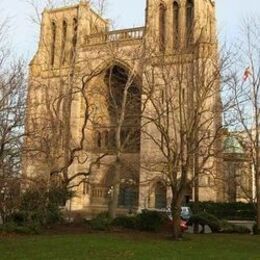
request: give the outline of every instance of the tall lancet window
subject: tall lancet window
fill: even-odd
[[[175,0],[173,3],[173,46],[174,48],[178,48],[179,44],[179,5]]]
[[[50,59],[51,66],[53,66],[55,61],[55,53],[56,37],[56,24],[57,23],[53,22],[51,24],[51,44]]]
[[[75,17],[73,20],[73,30],[72,43],[71,56],[71,60],[74,60],[75,58],[76,49],[77,41],[77,35],[78,25],[78,21]]]
[[[162,2],[159,6],[159,41],[160,49],[161,51],[165,50],[166,38],[166,8],[164,4]]]
[[[194,18],[194,7],[193,0],[187,0],[186,11],[186,35],[187,45],[190,45],[192,43],[193,37]]]
[[[65,54],[66,50],[67,34],[67,22],[65,21],[63,21],[62,30],[62,39],[61,54],[61,60],[63,65],[66,61],[66,52]]]

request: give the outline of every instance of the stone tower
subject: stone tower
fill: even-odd
[[[28,134],[25,145],[24,174],[33,177],[41,176],[49,182],[53,179],[58,182],[62,182],[74,189],[76,196],[66,205],[74,210],[90,215],[115,207],[118,213],[142,207],[159,207],[166,206],[169,195],[166,178],[160,175],[157,169],[142,168],[142,160],[153,160],[153,153],[159,154],[154,141],[161,139],[161,135],[152,124],[146,124],[145,118],[152,112],[151,105],[146,101],[150,78],[157,78],[152,84],[154,90],[162,99],[174,92],[174,88],[180,68],[185,68],[181,92],[185,94],[188,110],[193,106],[196,81],[203,64],[209,68],[204,76],[204,82],[209,78],[217,61],[217,46],[215,32],[215,6],[212,0],[187,0],[171,1],[147,0],[145,27],[111,31],[108,21],[96,13],[88,3],[81,1],[78,5],[50,10],[45,10],[42,17],[41,34],[38,49],[30,65],[30,75],[26,127]],[[214,116],[214,122],[210,128],[213,133],[220,124],[220,107],[218,83],[214,82],[215,91],[206,105]],[[205,183],[199,188],[200,198],[204,200],[221,200],[216,196],[219,190],[209,177],[201,177]],[[213,176],[216,172],[215,159],[211,159],[209,163]],[[170,132],[174,127],[174,122],[170,123]],[[192,186],[187,196],[192,197]],[[209,112],[205,117],[213,117]],[[190,170],[190,177],[194,173]]]
[[[156,73],[157,81],[152,84],[157,85],[162,85],[169,89],[159,90],[164,97],[168,95],[175,102],[185,102],[184,110],[187,117],[187,122],[191,122],[195,116],[194,111],[202,92],[209,91],[205,105],[207,111],[204,116],[213,119],[211,126],[199,127],[197,135],[202,136],[201,132],[208,133],[209,140],[218,139],[216,134],[221,127],[221,109],[220,92],[218,76],[214,76],[218,58],[217,48],[215,12],[215,6],[214,1],[153,1],[151,0],[147,2],[146,17],[146,46],[157,58],[157,68],[162,71]],[[214,158],[207,159],[207,165],[202,166],[200,162],[204,159],[200,159],[193,158],[190,164],[189,178],[194,179],[193,187],[187,187],[186,197],[195,199],[221,201],[223,200],[223,188],[221,182],[216,180],[222,178],[221,160],[217,154]],[[158,160],[158,150],[151,141],[143,134],[142,138],[141,153],[141,161],[148,161],[148,164],[152,164],[148,157],[151,157],[153,162],[157,158],[157,166],[162,162],[160,158]],[[141,185],[140,193],[143,195],[138,197],[144,199],[138,203],[143,207],[155,205],[157,199],[154,191],[158,188],[160,191],[160,180],[154,186],[148,185]],[[147,167],[141,167],[141,178],[140,183],[147,183],[148,178],[157,178],[149,171],[144,170]],[[220,142],[216,142],[212,147],[216,154],[222,150]],[[148,132],[150,136],[155,136],[156,130],[149,126],[148,130],[142,132]],[[205,137],[205,142],[199,150],[209,153],[212,153],[204,147],[209,143]],[[181,99],[172,98],[171,95],[178,96],[181,90],[184,97]],[[176,129],[175,121],[170,122],[171,127]],[[162,75],[166,70],[168,76]],[[176,115],[174,121],[180,120]],[[157,143],[163,141],[158,138]],[[155,171],[162,172],[155,167]],[[147,63],[148,67],[154,65]],[[177,178],[182,179],[177,173]],[[145,81],[143,77],[144,82],[143,87],[145,88]],[[148,81],[151,82],[152,75]],[[198,152],[202,154],[201,158],[203,157],[203,152]],[[207,174],[209,168],[211,173]],[[214,79],[214,83],[209,81]],[[170,126],[168,131],[172,131]],[[154,113],[148,110],[150,114]],[[163,194],[165,190],[161,189]],[[176,88],[180,88],[179,92]],[[169,183],[165,179],[164,182]]]

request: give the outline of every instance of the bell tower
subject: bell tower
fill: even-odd
[[[146,29],[147,37],[152,45],[157,45],[157,49],[163,51],[171,52],[171,50],[176,50],[185,48],[199,42],[209,42],[213,43],[216,39],[215,4],[214,0],[147,0],[146,13]]]

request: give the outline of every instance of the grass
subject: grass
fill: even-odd
[[[154,237],[143,235],[133,234],[129,235],[125,234],[101,234],[54,235],[28,236],[23,237],[3,238],[0,239],[0,260],[6,260],[16,259],[33,260],[42,259],[46,260],[87,259],[91,260],[100,259],[123,259],[157,260],[172,259],[193,259],[217,259],[226,260],[230,259],[239,260],[260,260],[260,236],[240,235],[215,235],[211,234],[203,235],[186,235],[184,241],[173,241],[161,238],[156,238],[156,233]]]

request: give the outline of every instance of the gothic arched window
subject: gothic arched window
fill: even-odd
[[[179,44],[179,5],[175,0],[173,3],[173,46],[174,48],[178,48]]]
[[[166,8],[164,4],[162,2],[159,6],[159,39],[160,49],[161,51],[165,50],[166,36]]]
[[[188,45],[192,42],[193,36],[194,17],[194,7],[193,0],[187,0],[186,11],[186,35],[187,45]]]
[[[56,37],[56,24],[57,23],[53,22],[51,24],[51,49],[50,58],[50,62],[52,66],[54,65],[55,57],[55,53]]]
[[[67,23],[64,19],[62,26],[62,41],[61,52],[62,64],[64,64],[66,59],[65,49],[66,49],[67,32]]]
[[[71,59],[72,61],[75,57],[76,48],[77,42],[77,35],[78,25],[78,21],[75,17],[73,20],[73,31],[72,44]]]

